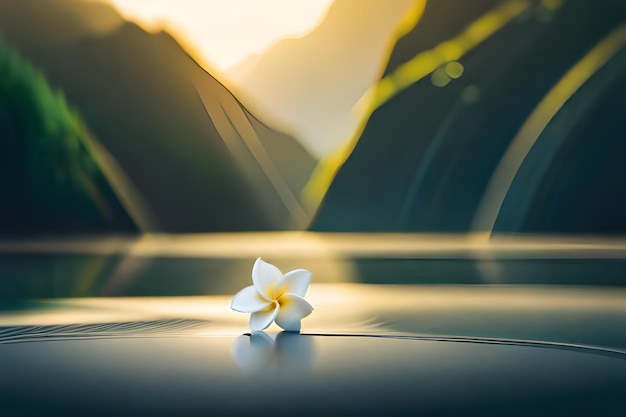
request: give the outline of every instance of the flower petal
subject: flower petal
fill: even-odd
[[[303,298],[295,294],[288,293],[283,295],[277,300],[280,305],[280,310],[275,320],[278,325],[285,330],[290,331],[299,331],[301,326],[300,323],[301,319],[311,314],[313,307]]]
[[[280,308],[280,305],[276,302],[274,302],[275,305],[268,308],[262,311],[252,313],[249,322],[250,329],[254,332],[267,329],[276,318]]]
[[[238,312],[249,313],[260,311],[266,309],[271,306],[271,302],[263,299],[258,293],[255,286],[250,286],[243,289],[233,297],[230,308]]]
[[[262,297],[269,301],[273,299],[274,289],[277,283],[282,277],[282,272],[275,266],[264,261],[260,258],[258,258],[253,266],[252,275],[252,280],[257,290]]]
[[[278,298],[284,294],[289,293],[304,297],[311,281],[312,275],[308,270],[298,269],[289,272],[282,277],[279,281],[274,294],[274,298]]]

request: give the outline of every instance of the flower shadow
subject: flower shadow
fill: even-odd
[[[270,370],[288,373],[294,371],[302,372],[309,369],[315,355],[315,351],[312,337],[302,335],[296,332],[279,332],[274,339],[269,333],[261,331],[239,336],[234,342],[231,350],[233,358],[237,364],[243,371],[250,372],[266,371]]]

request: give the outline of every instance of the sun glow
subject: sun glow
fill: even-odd
[[[196,55],[200,62],[225,73],[248,57],[261,53],[270,46],[282,38],[302,36],[315,27],[323,17],[333,0],[310,0],[293,2],[293,0],[224,0],[98,0],[111,3],[127,19],[135,22],[147,30],[153,31],[164,29],[171,33]]]

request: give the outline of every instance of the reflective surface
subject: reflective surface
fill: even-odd
[[[168,296],[234,294],[249,283],[251,266],[258,256],[279,266],[284,271],[305,267],[313,273],[315,283],[359,282],[381,284],[518,284],[620,286],[626,285],[626,240],[622,238],[573,237],[442,234],[348,234],[284,232],[280,233],[255,233],[78,237],[0,240],[0,300],[104,296]]]
[[[626,384],[626,363],[625,359],[578,351],[478,343],[407,340],[358,337],[333,337],[288,335],[293,352],[280,349],[281,338],[271,353],[273,360],[268,367],[265,358],[249,358],[245,362],[233,354],[245,340],[233,336],[213,337],[109,338],[1,345],[0,361],[6,377],[0,383],[4,399],[0,407],[5,415],[33,414],[62,415],[87,413],[91,415],[204,415],[211,413],[270,415],[338,415],[353,414],[366,415],[423,413],[429,415],[588,415],[621,416],[626,410],[622,397]],[[299,357],[313,351],[311,364]],[[290,366],[293,358],[299,366]]]
[[[626,290],[619,288],[602,288],[550,286],[424,286],[345,284],[321,284],[313,282],[306,298],[316,310],[302,322],[303,334],[355,334],[385,336],[459,337],[504,340],[516,340],[586,346],[626,352]],[[248,330],[248,315],[235,312],[229,308],[231,296],[186,297],[86,298],[32,301],[13,306],[0,313],[0,326],[23,326],[17,333],[29,335],[28,340],[36,339],[43,331],[36,326],[69,326],[108,323],[138,323],[127,328],[132,332],[150,335],[182,331],[173,321],[180,320],[192,327],[182,333],[239,336]],[[72,333],[77,331],[62,327],[51,332]],[[279,327],[271,327],[268,331],[276,331]]]
[[[313,283],[307,297],[316,310],[304,320],[302,334],[279,332],[272,326],[267,333],[246,334],[248,316],[229,310],[230,296],[103,298],[56,299],[24,302],[0,313],[0,399],[0,415],[225,415],[320,415],[579,415],[623,416],[626,410],[622,395],[626,390],[626,290],[618,288],[527,286],[422,286]]]

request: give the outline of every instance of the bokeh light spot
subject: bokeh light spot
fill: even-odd
[[[475,85],[470,85],[466,87],[462,91],[461,95],[461,99],[465,102],[469,104],[474,103],[478,101],[481,93],[479,88]]]
[[[440,87],[444,87],[450,83],[452,79],[450,78],[443,67],[440,67],[431,74],[431,81],[434,86]]]
[[[464,69],[463,65],[460,63],[455,61],[453,62],[449,62],[445,67],[445,71],[448,76],[453,79],[457,79],[463,75]]]

